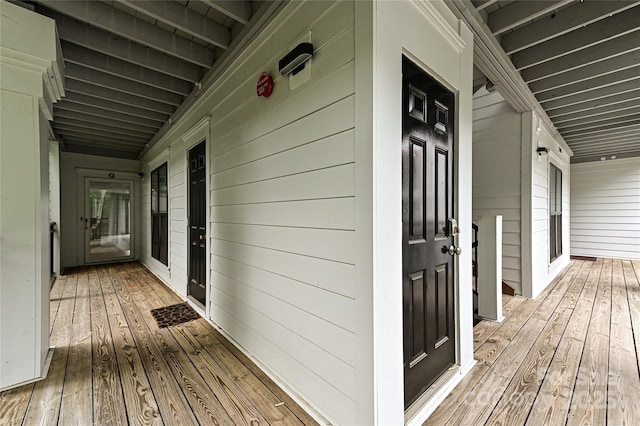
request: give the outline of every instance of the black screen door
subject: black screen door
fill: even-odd
[[[206,306],[206,195],[206,167],[205,142],[203,141],[189,151],[189,213],[189,275],[188,294],[204,306]]]
[[[403,128],[402,144],[403,202],[403,279],[404,377],[405,407],[409,406],[444,372],[455,362],[454,343],[455,339],[454,310],[454,277],[453,258],[455,250],[452,226],[450,220],[453,214],[453,140],[454,96],[408,60],[403,58]],[[448,251],[453,247],[453,255]]]

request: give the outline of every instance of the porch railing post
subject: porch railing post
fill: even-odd
[[[478,280],[477,284],[478,296],[478,315],[483,318],[500,322],[504,319],[502,312],[502,215],[495,216],[484,216],[480,217],[478,224],[479,231],[478,240],[479,261],[478,266]]]

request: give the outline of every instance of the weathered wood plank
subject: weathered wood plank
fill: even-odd
[[[631,320],[630,305],[627,298],[627,285],[625,281],[626,277],[621,260],[613,260],[611,320],[611,334],[610,338],[607,398],[607,425],[636,425],[640,419],[640,401],[637,396],[640,389],[640,377]],[[630,276],[630,285],[639,284]]]
[[[91,313],[91,328],[93,363],[93,416],[95,424],[105,424],[122,425],[127,424],[127,419],[124,400],[110,326],[108,320],[103,296],[96,268],[92,267],[88,270]]]
[[[66,285],[67,275],[63,276],[58,276],[55,281],[53,286],[50,292],[50,334],[52,333],[57,315],[58,314],[63,292]]]
[[[69,330],[71,336],[65,381],[62,398],[59,421],[60,424],[85,424],[93,422],[92,379],[92,360],[90,314],[88,279],[87,271],[83,269],[77,273],[78,277],[75,304],[71,329]]]
[[[489,337],[500,327],[501,323],[494,321],[482,321],[476,325],[473,330],[474,338],[474,348],[476,349],[486,342]],[[503,305],[503,315],[506,318],[524,302],[526,298],[518,296],[512,296],[502,295],[510,299]]]
[[[577,377],[575,387],[567,420],[567,425],[606,424],[607,379],[609,348],[609,341],[611,306],[611,294],[612,264],[611,259],[605,259],[600,279],[592,316]]]
[[[306,424],[317,424],[310,416],[269,378],[250,360],[208,323],[204,321],[195,321],[184,324],[184,328],[209,352],[228,376],[232,377],[246,395],[251,395],[251,400],[270,425]],[[153,286],[149,284],[149,288],[154,290],[166,304],[176,303],[180,301],[178,296],[161,283],[142,266],[130,263],[131,272],[137,271],[148,280],[156,282],[158,285]],[[277,406],[275,405],[284,401],[284,405]]]
[[[581,299],[577,304],[570,318],[559,345],[531,409],[526,424],[533,426],[543,424],[563,424],[567,416],[586,335],[602,267],[602,262],[600,258],[592,267],[581,294]]]
[[[65,377],[66,373],[71,335],[69,331],[71,328],[75,302],[77,283],[77,274],[65,276],[64,282],[56,280],[54,288],[60,284],[60,292],[55,295],[59,298],[58,311],[50,338],[50,344],[54,351],[48,374],[46,379],[35,384],[33,396],[25,418],[25,425],[42,425],[55,424],[58,420]]]
[[[127,415],[130,424],[149,425],[163,425],[162,419],[146,373],[132,335],[107,271],[107,267],[99,267],[98,274],[112,335],[126,407]]]
[[[197,421],[186,399],[182,389],[176,381],[161,351],[139,313],[137,305],[133,303],[122,277],[118,272],[117,267],[110,267],[109,270],[112,283],[120,300],[121,305],[142,362],[152,387],[163,421],[168,424],[196,424]]]
[[[127,285],[128,290],[138,305],[141,319],[145,321],[152,335],[155,339],[176,379],[181,386],[194,413],[200,422],[206,424],[224,424],[231,423],[238,424],[242,419],[238,416],[231,418],[229,413],[223,408],[217,396],[203,379],[201,373],[196,368],[176,341],[168,328],[158,329],[155,319],[151,315],[150,310],[159,307],[165,306],[164,302],[156,296],[153,291],[142,292],[139,280],[140,273],[134,272],[129,274]]]
[[[22,425],[24,420],[29,403],[33,393],[34,384],[29,384],[8,390],[0,393],[0,424],[14,426]]]
[[[469,400],[475,392],[476,386],[482,381],[488,380],[487,372],[502,355],[506,348],[511,346],[511,351],[518,350],[513,348],[513,340],[517,338],[523,327],[530,319],[533,314],[553,291],[559,291],[563,293],[567,283],[562,281],[565,277],[568,279],[575,274],[580,265],[573,263],[563,270],[559,275],[535,300],[527,299],[521,303],[511,316],[505,319],[487,341],[476,349],[474,356],[478,363],[472,370],[454,389],[427,420],[425,425],[435,425],[448,424],[452,419],[456,421],[463,421],[464,417],[460,415],[461,411],[467,412],[473,409]],[[486,394],[474,397],[473,405],[481,406],[479,398],[491,397]],[[556,289],[560,283],[564,284],[557,290]],[[464,404],[467,404],[465,408],[461,409]],[[572,276],[566,276],[571,272]]]

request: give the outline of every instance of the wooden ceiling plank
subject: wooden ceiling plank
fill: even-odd
[[[239,22],[243,25],[247,25],[251,17],[251,5],[249,1],[243,0],[204,0],[202,1],[210,7]]]
[[[166,104],[137,96],[95,85],[70,79],[66,79],[65,90],[72,92],[86,94],[99,98],[121,103],[127,105],[158,112],[165,114],[170,114],[176,109],[172,105]]]
[[[169,118],[169,114],[162,113],[116,102],[92,96],[88,94],[80,92],[76,93],[72,92],[66,92],[64,100],[87,106],[100,108],[122,113],[130,114],[130,115],[164,122]]]
[[[227,49],[231,41],[231,37],[229,29],[218,23],[209,19],[193,10],[174,2],[166,1],[130,0],[117,0],[121,3],[125,4],[138,11],[154,18],[168,25],[179,29],[199,39],[223,49]]]
[[[115,127],[116,128],[137,132],[141,132],[144,134],[150,134],[152,135],[156,133],[157,129],[138,125],[113,119],[113,118],[98,117],[78,112],[58,109],[55,109],[54,116],[56,120],[60,119],[65,120],[72,120],[75,122]]]
[[[117,121],[140,125],[156,129],[160,128],[164,122],[136,116],[135,115],[123,113],[106,109],[95,106],[84,105],[69,100],[69,99],[64,98],[54,105],[54,118],[57,111],[68,111],[77,112],[96,117],[102,117]]]
[[[160,51],[208,69],[213,63],[215,58],[213,51],[189,40],[179,37],[152,24],[99,1],[84,0],[66,1],[40,0],[41,3],[54,10],[107,31],[148,46]]]
[[[640,4],[638,1],[613,1],[587,0],[558,11],[555,15],[544,18],[505,34],[501,37],[501,43],[506,53],[510,55],[514,53],[554,38],[593,23],[617,13],[627,10]]]
[[[587,82],[592,79],[596,78],[637,66],[640,62],[640,50],[636,50],[609,59],[605,61],[600,61],[578,69],[569,71],[529,83],[532,92],[536,94],[549,90],[562,87],[579,82]]]
[[[582,92],[571,95],[542,102],[543,107],[549,112],[555,109],[577,104],[588,101],[604,98],[637,90],[640,86],[640,75],[638,78],[617,83],[607,86],[593,89],[593,90]]]
[[[77,64],[68,62],[65,67],[65,76],[66,78],[88,83],[153,100],[175,106],[180,105],[184,99],[183,96],[130,80],[85,67]]]
[[[575,0],[553,0],[524,1],[515,1],[489,14],[487,23],[494,35],[499,35],[522,24],[554,11],[564,5],[572,2]]]
[[[57,12],[44,8],[38,10],[46,16],[56,20],[59,35],[60,39],[99,53],[113,57],[182,80],[193,83],[199,81],[203,76],[202,67],[131,41],[75,20]],[[187,95],[190,91],[190,85],[187,84],[181,93]],[[178,89],[181,85],[174,84]]]
[[[634,101],[638,102],[640,99],[640,89],[631,91],[599,99],[587,101],[556,109],[549,111],[550,117],[554,117],[561,115],[582,111],[593,110],[597,110],[604,107],[630,101]]]
[[[568,54],[526,69],[521,71],[522,76],[525,81],[530,82],[583,67],[640,49],[640,30],[638,30],[596,45],[588,49],[582,50]]]
[[[66,41],[62,41],[65,62],[72,63],[137,82],[142,82],[147,85],[181,95],[188,95],[193,89],[194,85],[187,81],[147,68],[76,45]]]
[[[511,58],[516,68],[520,70],[550,61],[576,52],[588,53],[582,49],[591,49],[601,43],[620,37],[638,30],[638,22],[640,22],[640,7],[636,7],[589,25],[513,54]],[[638,42],[638,37],[629,37],[628,42]]]

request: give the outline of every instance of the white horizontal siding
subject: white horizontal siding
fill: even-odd
[[[273,374],[335,424],[353,424],[356,394],[355,337],[355,205],[354,2],[333,2],[292,2],[276,21],[246,49],[233,66],[233,72],[222,76],[199,108],[203,115],[187,119],[196,123],[205,114],[211,117],[208,141],[210,282],[208,311],[212,320]],[[187,268],[187,237],[186,154],[189,148],[183,140],[174,137],[158,142],[168,152],[169,170],[170,257],[169,282],[179,293],[186,296]],[[280,77],[277,70],[278,61],[307,31],[311,31],[314,48],[310,78],[291,89],[289,78]],[[256,79],[264,70],[274,76],[274,90],[269,98],[256,97]]]
[[[503,279],[520,294],[522,290],[521,281],[521,228],[520,224],[521,202],[521,115],[515,111],[511,107],[498,92],[489,93],[483,90],[474,95],[473,126],[473,217],[475,221],[481,216],[503,215],[503,260]]]
[[[571,199],[572,210],[571,225],[571,254],[576,255],[640,260],[640,158],[630,158],[600,162],[580,163],[571,165],[572,184]]]

